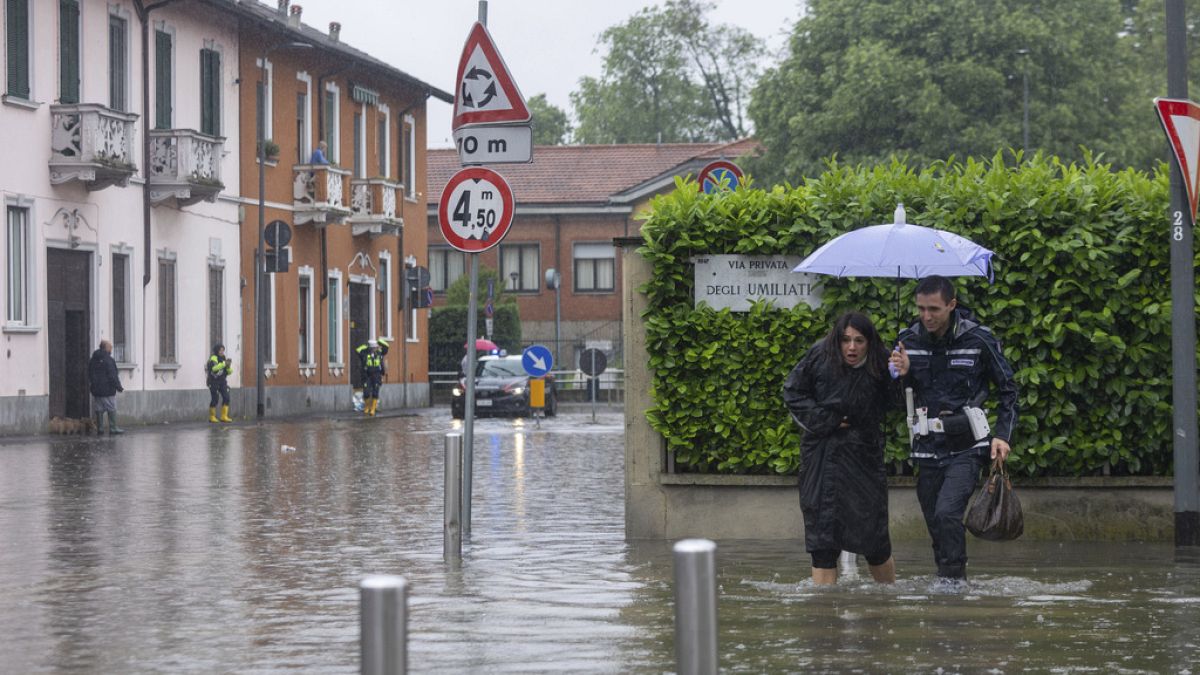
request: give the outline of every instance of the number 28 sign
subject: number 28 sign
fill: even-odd
[[[490,169],[474,167],[460,170],[448,182],[442,193],[439,203],[438,214],[439,225],[444,238],[454,248],[467,253],[479,253],[499,244],[509,230],[513,217],[515,203],[511,189],[503,177]]]

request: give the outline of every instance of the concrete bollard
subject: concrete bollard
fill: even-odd
[[[404,675],[407,670],[407,605],[408,585],[404,577],[389,575],[366,576],[360,583],[360,627],[361,671],[362,675]]]
[[[463,435],[458,433],[450,433],[445,436],[444,487],[444,528],[443,557],[447,562],[460,560],[462,553],[462,506],[463,476],[462,471],[464,454]]]
[[[677,672],[681,675],[715,675],[718,670],[717,629],[717,602],[715,564],[716,543],[705,539],[685,539],[674,544],[675,590],[675,631]]]

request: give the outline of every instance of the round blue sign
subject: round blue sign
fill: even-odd
[[[539,377],[546,375],[552,369],[553,361],[553,357],[551,352],[547,347],[535,344],[524,349],[522,353],[522,364],[525,370],[530,376]]]

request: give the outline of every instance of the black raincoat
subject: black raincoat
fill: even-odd
[[[838,354],[828,355],[821,343],[812,348],[787,377],[783,392],[784,400],[794,419],[804,430],[801,447],[800,500],[804,519],[806,551],[840,550],[869,556],[889,549],[887,485],[883,457],[884,445],[883,424],[886,411],[900,402],[900,386],[885,373],[881,379],[871,377],[866,368],[846,366]],[[839,428],[844,420],[848,428]]]

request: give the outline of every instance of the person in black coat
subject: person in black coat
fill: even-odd
[[[797,424],[804,430],[801,448],[800,497],[805,533],[805,546],[812,558],[812,577],[815,584],[836,584],[840,551],[865,555],[873,578],[882,584],[896,581],[888,527],[888,502],[884,455],[884,417],[887,410],[900,402],[900,388],[887,372],[888,352],[872,322],[862,313],[848,312],[839,317],[826,337],[814,345],[789,374],[783,389],[784,401]]]
[[[125,433],[117,424],[116,401],[116,394],[123,391],[115,362],[111,355],[113,347],[110,341],[102,340],[98,349],[92,354],[88,367],[89,388],[92,395],[93,410],[98,434],[103,432],[103,416],[107,412],[109,424],[109,434],[113,435]]]

